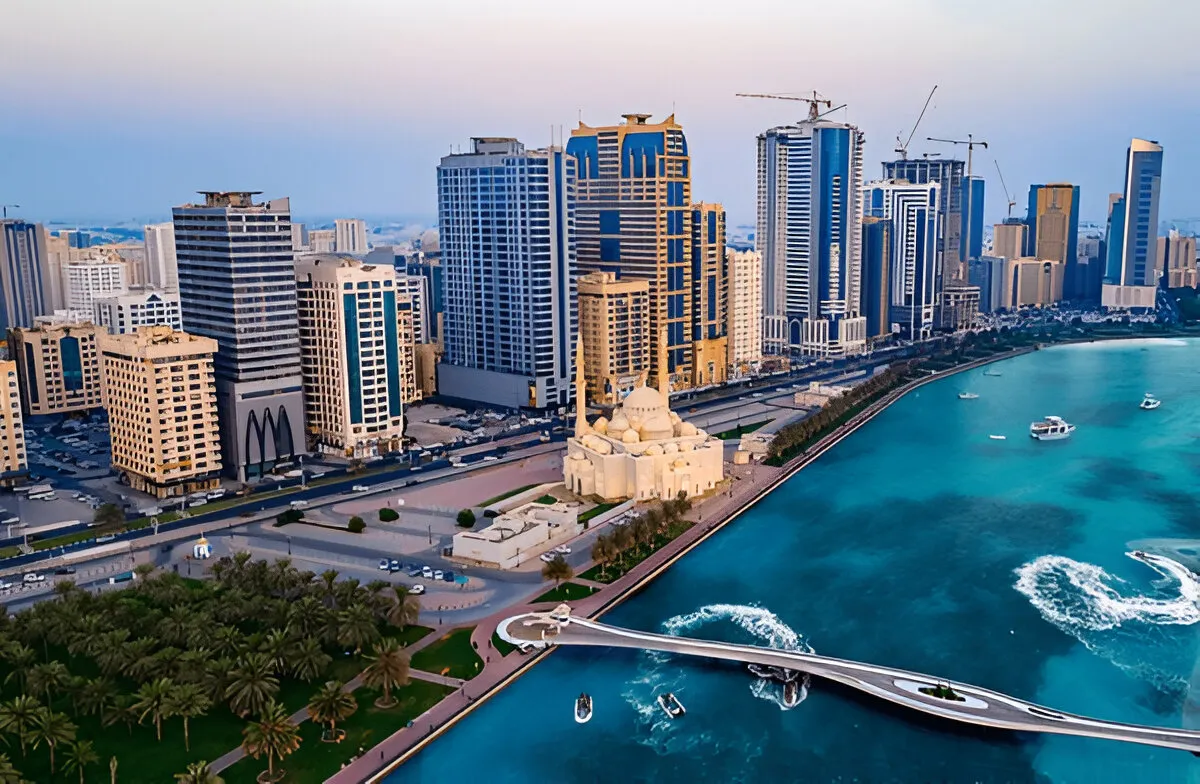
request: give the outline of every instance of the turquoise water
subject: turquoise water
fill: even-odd
[[[1092,344],[1037,352],[979,370],[929,384],[894,405],[603,620],[634,628],[782,647],[808,646],[819,653],[907,668],[992,688],[1057,708],[1114,720],[1170,726],[1200,726],[1187,698],[1197,667],[1198,585],[1162,575],[1126,554],[1136,547],[1200,567],[1200,506],[1194,486],[1200,467],[1200,342],[1159,341]],[[778,692],[730,665],[621,650],[560,649],[401,768],[389,781],[438,781],[461,771],[464,759],[485,767],[490,782],[721,781],[816,781],[1149,782],[1200,781],[1200,760],[1184,752],[1095,740],[966,728],[911,713],[827,682],[814,681],[798,708],[782,710]],[[1050,413],[1079,426],[1068,441],[1041,444],[1027,437],[1028,424]],[[674,691],[689,709],[686,718],[670,723],[652,702],[665,689]],[[582,690],[594,695],[596,716],[583,727],[572,720],[573,699]],[[1140,411],[1136,405],[1147,390],[1165,401],[1157,411]],[[960,390],[980,394],[977,400],[958,400]]]

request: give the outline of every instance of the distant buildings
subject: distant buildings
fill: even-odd
[[[150,287],[165,291],[178,291],[178,267],[175,246],[174,224],[170,223],[147,225],[144,228],[145,262],[145,284]]]
[[[1111,308],[1154,308],[1155,292],[1161,272],[1156,260],[1159,198],[1162,170],[1163,148],[1156,142],[1133,138],[1127,153],[1125,188],[1121,197],[1113,203],[1106,241],[1108,256],[1106,273],[1102,293],[1102,305]]]
[[[658,123],[650,122],[650,114],[626,114],[622,124],[595,128],[582,123],[572,131],[566,151],[578,160],[578,261],[581,272],[604,271],[619,273],[622,278],[639,277],[650,281],[651,321],[650,382],[663,391],[689,388],[693,378],[693,345],[691,312],[693,293],[693,270],[691,262],[691,170],[685,134],[673,115]],[[444,259],[445,235],[441,237]]]
[[[1026,250],[1028,246],[1028,225],[1020,219],[1010,218],[1003,223],[995,225],[993,229],[993,240],[992,255],[1008,259],[1020,258],[1026,256]]]
[[[726,309],[727,322],[728,362],[730,371],[739,375],[757,370],[763,356],[763,267],[761,254],[757,251],[740,251],[729,249],[726,254],[726,271],[728,298]]]
[[[127,267],[125,262],[114,254],[67,262],[61,269],[65,307],[71,318],[82,321],[89,321],[93,318],[94,304],[97,299],[123,295],[128,291]]]
[[[439,392],[446,396],[511,408],[544,409],[569,405],[572,385],[571,345],[577,334],[575,303],[575,159],[558,148],[529,150],[512,138],[474,138],[471,152],[443,157],[437,171],[441,260],[444,274],[444,355],[438,367]]]
[[[358,219],[335,219],[335,249],[338,254],[364,255],[369,251],[367,236],[367,230],[365,221]]]
[[[1030,187],[1026,222],[1028,226],[1027,239],[1023,255],[1040,259],[1056,260],[1064,264],[1064,296],[1068,299],[1080,299],[1086,292],[1086,281],[1080,278],[1078,258],[1079,187],[1063,183],[1037,184]]]
[[[241,479],[261,474],[304,451],[304,416],[294,259],[291,243],[290,204],[286,197],[256,204],[253,192],[203,192],[204,203],[174,207],[173,216],[184,328],[189,334],[216,339],[218,347],[213,361],[220,421],[223,469]]]
[[[649,372],[651,346],[649,281],[641,278],[618,279],[614,272],[595,272],[582,275],[577,279],[579,332],[584,347],[585,363],[584,371],[589,399],[598,404],[609,405],[617,403],[638,385],[643,376]]]
[[[1004,308],[1008,310],[1015,310],[1025,307],[1047,307],[1063,300],[1063,283],[1066,265],[1062,261],[1050,259],[1019,258],[1006,260],[1004,267],[1004,286],[1002,296]]]
[[[6,330],[15,327],[31,327],[35,317],[47,312],[44,286],[47,266],[46,235],[43,225],[12,219],[2,219],[0,223],[0,305],[0,329]]]
[[[136,332],[117,335],[102,334],[98,337],[105,399],[108,411],[113,466],[134,489],[163,499],[218,487],[222,464],[213,358],[218,346],[214,339],[189,335],[161,326],[139,328]]]
[[[182,310],[178,292],[169,292],[150,289],[141,289],[114,296],[96,298],[93,303],[93,314],[90,320],[98,326],[102,326],[111,334],[122,334],[134,332],[139,328],[160,325],[169,327],[176,331],[182,331]]]
[[[861,313],[861,257],[862,133],[853,125],[817,120],[771,129],[758,136],[758,217],[757,240],[764,264],[764,341],[772,354],[794,347],[809,356],[842,356],[861,352],[866,346],[866,325]]]
[[[11,486],[28,473],[28,466],[19,389],[19,378],[16,362],[9,360],[0,361],[0,486]]]
[[[725,210],[720,204],[701,203],[691,206],[691,246],[690,250],[692,273],[691,297],[692,371],[691,386],[697,387],[724,383],[727,379],[727,362],[728,344],[726,330],[727,283],[725,254],[726,240]]]
[[[1197,276],[1197,246],[1195,237],[1181,235],[1178,231],[1172,230],[1167,237],[1159,237],[1157,241],[1157,267],[1165,272],[1168,288],[1196,288],[1198,283]]]
[[[333,253],[336,249],[336,230],[332,229],[327,229],[315,230],[308,231],[308,251],[315,253]]]
[[[403,433],[403,410],[401,348],[395,267],[367,265],[353,259],[339,256],[310,255],[299,258],[295,270],[306,423],[311,449],[356,458],[371,457],[400,450]],[[411,318],[406,327],[411,352]]]
[[[57,322],[47,318],[35,327],[11,329],[8,334],[9,356],[16,360],[21,388],[20,395],[26,414],[33,416],[85,411],[101,406],[103,402],[97,336],[99,330],[90,323]]]
[[[1006,275],[1005,277],[1007,259],[997,256],[983,256],[968,261],[968,282],[979,289],[979,310],[987,314],[1007,309],[1005,297]]]
[[[863,222],[862,287],[862,312],[866,322],[866,336],[869,341],[886,337],[892,334],[891,301],[892,255],[894,251],[893,226],[891,219],[865,215]]]
[[[291,226],[292,249],[298,253],[307,250],[309,245],[309,240],[308,231],[305,224],[293,222]]]
[[[891,222],[891,267],[888,277],[890,321],[898,324],[901,334],[912,341],[931,337],[936,326],[941,293],[937,289],[938,273],[937,237],[941,236],[940,210],[942,186],[934,180],[921,185],[892,179],[868,184],[864,201],[864,213],[869,216],[886,219]]]

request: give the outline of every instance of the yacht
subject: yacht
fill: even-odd
[[[971,400],[976,399],[980,396],[978,394],[970,392],[960,392],[957,397],[962,400]]]
[[[576,723],[587,723],[591,719],[593,712],[593,704],[592,699],[587,693],[581,693],[575,703],[575,710],[574,715]]]
[[[1075,426],[1065,422],[1060,416],[1047,416],[1040,422],[1033,422],[1030,427],[1030,437],[1039,440],[1060,440],[1068,438],[1075,431]]]
[[[1006,440],[1006,435],[1001,435],[993,434],[988,436],[992,440],[996,440],[1001,441]]]
[[[1002,375],[1000,372],[984,371],[982,375],[992,377],[998,377]]]
[[[673,693],[668,692],[657,697],[657,702],[660,707],[671,719],[676,719],[685,715],[686,711],[683,705]]]
[[[1157,408],[1161,405],[1161,401],[1155,398],[1152,394],[1147,392],[1144,397],[1139,406],[1142,410],[1152,410]]]

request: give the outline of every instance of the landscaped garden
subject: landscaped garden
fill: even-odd
[[[454,630],[412,656],[411,666],[415,669],[465,680],[472,678],[482,669],[483,661],[472,646],[471,637],[474,627]]]
[[[613,526],[611,530],[597,537],[592,546],[591,556],[597,565],[579,575],[582,579],[607,583],[613,582],[641,562],[692,527],[693,523],[683,519],[692,504],[681,494],[678,498],[662,502],[659,507],[651,507],[628,523]]]
[[[746,434],[754,432],[771,422],[770,418],[759,422],[745,425],[739,425],[735,428],[714,434],[714,437],[721,440],[730,440],[737,439]]]
[[[475,505],[481,507],[486,507],[531,489],[538,486],[536,483],[515,488],[483,501]]]
[[[567,582],[552,589],[537,597],[533,602],[566,602],[579,600],[588,597],[598,589],[573,583]]]

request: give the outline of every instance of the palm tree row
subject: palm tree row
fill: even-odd
[[[601,580],[607,580],[607,568],[613,561],[618,561],[623,571],[626,556],[632,549],[652,548],[657,538],[668,533],[672,525],[680,520],[691,509],[691,503],[682,490],[676,498],[661,501],[659,505],[650,507],[627,523],[612,526],[610,531],[599,535],[592,544],[591,557],[601,568]]]

